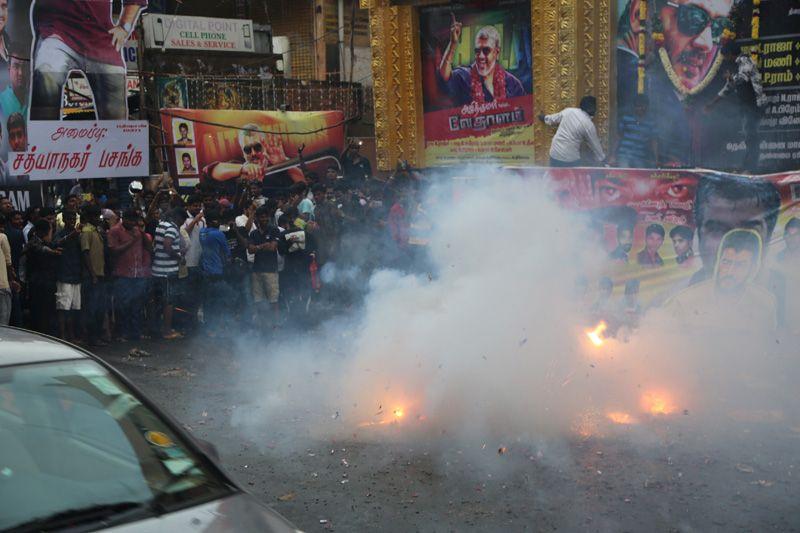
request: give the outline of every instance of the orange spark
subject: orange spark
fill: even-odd
[[[636,423],[636,420],[629,414],[624,412],[616,411],[607,413],[607,418],[613,422],[617,424],[626,425],[630,425]]]
[[[652,391],[644,394],[641,399],[640,405],[643,410],[653,415],[665,415],[673,413],[676,409],[673,401],[671,397],[668,393],[661,391]]]
[[[395,424],[399,424],[401,419],[405,416],[405,409],[402,407],[397,407],[391,411],[391,415],[385,417],[380,420],[371,421],[359,423],[357,427],[366,427],[386,425]],[[424,416],[418,416],[418,420],[424,420]],[[381,411],[377,415],[383,414],[385,412]]]
[[[586,335],[595,346],[599,347],[603,345],[604,339],[603,335],[607,328],[607,325],[605,321],[601,321],[593,330],[587,330]]]

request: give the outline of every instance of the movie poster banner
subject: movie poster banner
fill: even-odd
[[[580,223],[588,225],[586,233],[592,242],[586,246],[597,254],[595,265],[602,265],[600,277],[586,280],[587,285],[581,288],[597,308],[605,307],[608,315],[624,322],[626,292],[630,305],[642,311],[649,307],[667,306],[671,301],[685,301],[698,291],[752,280],[756,287],[750,293],[762,295],[757,306],[780,325],[790,326],[800,333],[800,172],[751,177],[713,172],[588,168],[517,170],[519,174],[549,179],[555,196],[563,207],[581,213]],[[722,244],[730,232],[741,230],[751,235],[735,239],[757,242],[758,246],[748,259],[749,268],[727,272],[719,268]],[[738,256],[734,264],[740,264],[743,256]]]
[[[677,3],[640,0],[618,0],[616,68],[617,123],[614,129],[625,152],[618,165],[634,167],[695,167],[759,174],[787,171],[800,167],[800,9],[796,0],[773,0],[762,2],[723,0],[708,2],[689,0]],[[758,99],[740,71],[732,43],[738,43],[747,58],[754,51],[764,96]],[[638,37],[643,29],[646,45],[641,58]],[[647,18],[643,25],[638,16],[645,3]],[[640,80],[638,73],[640,64],[644,65],[644,78]],[[759,15],[754,17],[752,5],[759,5]],[[730,77],[730,89],[721,93]]]
[[[32,180],[45,180],[134,177],[147,176],[149,172],[148,121],[33,121],[29,123],[29,141],[27,151],[9,153],[9,172],[11,176],[27,176]]]
[[[531,17],[529,0],[458,4],[420,8],[420,32],[422,56],[422,83],[424,122],[425,162],[427,166],[447,165],[466,162],[524,164],[533,162],[533,121]]]
[[[328,166],[339,168],[339,158],[344,149],[344,114],[340,111],[302,112],[208,110],[175,109],[161,109],[162,126],[166,134],[165,144],[171,147],[169,157],[172,174],[178,176],[181,187],[188,187],[202,181],[219,184],[234,183],[238,180],[260,181],[268,188],[282,188],[304,179],[304,171],[322,175]]]

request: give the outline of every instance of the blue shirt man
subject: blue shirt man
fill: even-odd
[[[214,276],[222,276],[224,273],[224,266],[231,256],[231,252],[225,235],[219,229],[219,219],[212,220],[207,214],[206,219],[208,226],[200,230],[200,241],[202,249],[200,265],[204,274]]]

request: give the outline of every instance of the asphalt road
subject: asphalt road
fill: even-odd
[[[428,443],[366,442],[358,438],[336,441],[316,439],[307,432],[310,420],[287,420],[284,427],[265,427],[254,414],[268,406],[254,404],[248,388],[261,386],[261,376],[247,374],[248,357],[257,358],[264,354],[234,357],[227,341],[198,339],[115,344],[97,353],[120,370],[196,435],[215,444],[228,471],[255,495],[306,531],[522,531],[800,531],[800,471],[800,428],[742,426],[737,446],[723,451],[694,434],[673,429],[647,447],[635,447],[622,438],[577,438],[557,443],[499,443],[508,447],[500,453],[497,442],[466,449],[444,438]],[[150,356],[130,357],[132,347],[147,351]]]

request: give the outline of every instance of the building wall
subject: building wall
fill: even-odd
[[[289,36],[291,56],[291,77],[298,79],[315,79],[315,69],[314,4],[312,0],[267,0],[262,4],[266,6],[267,23],[271,24],[274,36]]]
[[[343,19],[343,42],[339,42],[338,0],[324,0],[325,34],[326,49],[329,57],[327,59],[329,79],[350,81],[350,49],[351,31],[353,35],[353,43],[356,60],[352,81],[371,85],[371,53],[369,39],[369,12],[365,9],[359,9],[358,0],[344,0]],[[356,13],[354,26],[352,20],[352,14],[353,2],[356,2]],[[342,72],[342,58],[344,63]]]

